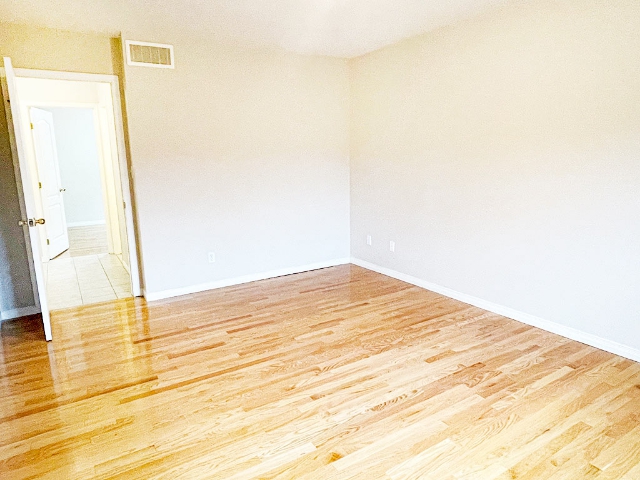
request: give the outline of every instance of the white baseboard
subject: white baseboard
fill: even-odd
[[[105,220],[101,220],[99,221],[94,221],[74,222],[69,222],[67,223],[67,227],[79,227],[88,226],[103,225],[107,224]]]
[[[588,345],[629,359],[640,362],[640,350],[611,340],[529,314],[463,293],[390,269],[373,264],[353,257],[350,262],[361,267],[411,284],[460,301],[526,324]]]
[[[0,317],[0,320],[9,320],[35,314],[40,313],[40,309],[35,306],[26,307],[15,309],[3,311]]]
[[[344,258],[325,262],[321,262],[307,265],[276,270],[227,279],[168,290],[152,292],[143,291],[143,295],[147,301],[153,301],[216,289],[272,278],[326,268],[341,265],[350,264],[351,258]]]

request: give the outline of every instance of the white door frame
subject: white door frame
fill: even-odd
[[[105,124],[109,119],[102,119],[99,112],[106,107],[102,104],[89,102],[34,101],[26,101],[21,103],[28,112],[32,108],[46,109],[51,108],[79,108],[91,110],[92,112],[96,137],[96,149],[98,156],[101,188],[107,235],[108,253],[122,254],[119,228],[114,228],[114,223],[120,223],[117,212],[113,211],[115,200],[111,189],[116,188],[115,182],[109,182],[107,178],[113,178],[113,158],[106,158],[105,152],[103,127],[109,129],[111,125]],[[41,245],[42,261],[46,263],[50,258],[46,238],[41,237]],[[35,164],[34,171],[38,171],[35,151],[26,157],[28,161]],[[44,212],[44,205],[39,190],[34,190],[42,212]],[[117,149],[112,154],[119,156]]]
[[[39,70],[15,68],[14,70],[17,77],[56,80],[79,81],[98,83],[106,83],[110,85],[113,108],[118,162],[123,199],[125,204],[124,209],[129,255],[130,274],[133,296],[138,297],[142,295],[141,283],[134,218],[132,208],[131,189],[126,151],[119,82],[118,77],[114,75],[79,73],[58,71]],[[68,103],[63,106],[74,106]],[[90,105],[84,104],[85,107]]]

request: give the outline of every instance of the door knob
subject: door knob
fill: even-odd
[[[62,192],[66,192],[66,188],[60,188],[59,191]]]
[[[25,226],[34,227],[37,225],[45,225],[45,221],[44,217],[39,219],[18,220],[18,225],[21,226]]]

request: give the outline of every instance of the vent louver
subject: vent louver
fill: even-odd
[[[174,63],[173,46],[171,45],[134,41],[126,40],[125,45],[128,65],[162,68],[174,68]]]

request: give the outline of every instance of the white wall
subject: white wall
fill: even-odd
[[[596,2],[570,0],[562,2],[536,1],[515,4],[356,59],[352,63],[352,255],[411,276],[591,334],[640,349],[640,2],[619,0]],[[373,235],[373,247],[365,246],[366,234]],[[389,252],[389,240],[397,242],[395,255]]]
[[[175,44],[176,70],[126,67],[126,103],[145,285],[148,295],[262,273],[349,258],[349,184],[348,129],[349,85],[347,60],[234,48],[167,34],[153,40]],[[208,264],[208,251],[216,252],[216,264]]]
[[[61,178],[62,184],[66,191],[64,195],[65,210],[68,226],[105,223],[105,212],[103,203],[99,161],[94,116],[94,111],[89,108],[49,108],[45,109],[52,113],[53,117]]]

